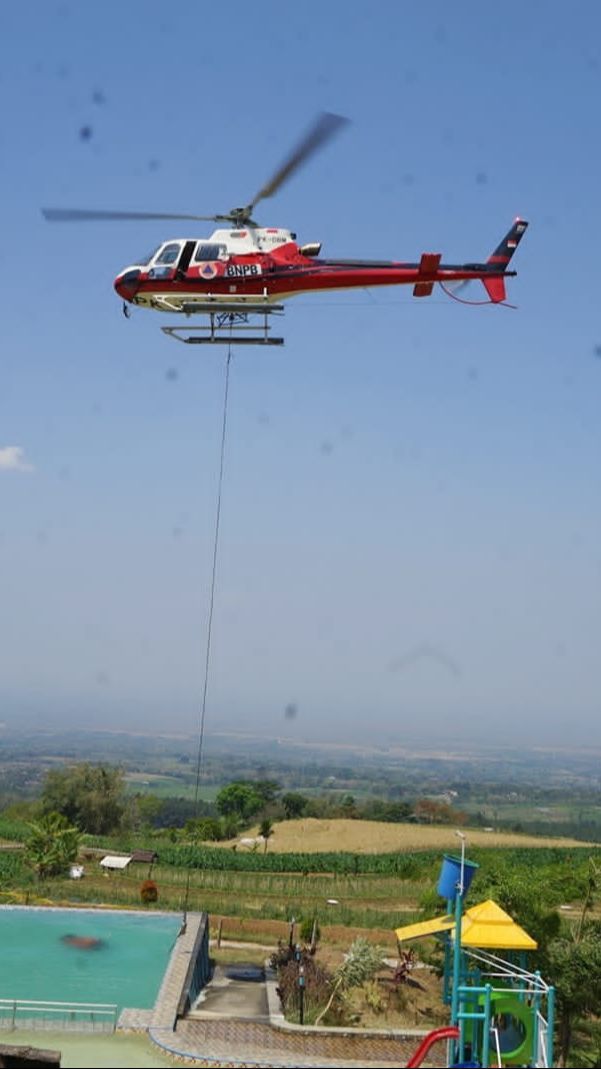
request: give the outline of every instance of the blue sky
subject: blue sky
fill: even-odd
[[[161,316],[139,310],[127,323],[111,286],[116,272],[167,237],[210,233],[211,224],[149,223],[53,226],[41,219],[41,205],[213,213],[248,201],[319,110],[332,110],[353,123],[259,211],[261,222],[293,228],[303,241],[322,240],[325,255],[412,259],[432,250],[453,261],[486,257],[517,214],[530,220],[509,294],[520,310],[462,307],[439,293],[418,302],[402,289],[306,297],[288,304],[284,350],[241,350],[234,355],[208,715],[209,730],[238,728],[307,737],[598,744],[601,543],[599,490],[601,359],[598,290],[600,155],[601,13],[595,5],[391,3],[160,4],[150,0],[141,8],[56,2],[4,7],[0,15],[0,185],[2,196],[0,367],[0,718],[12,722],[194,729],[199,702],[206,630],[225,352],[179,347],[160,333]]]

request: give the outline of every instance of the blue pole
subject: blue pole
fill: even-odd
[[[459,990],[461,979],[461,944],[462,922],[462,903],[465,885],[464,879],[465,865],[465,835],[457,831],[456,833],[461,839],[461,856],[460,877],[456,887],[455,902],[454,946],[453,951],[453,982],[451,1008],[451,1023],[456,1026],[459,1024]],[[462,1019],[460,1027],[461,1037],[461,1046],[463,1043],[463,1034],[464,1024]],[[451,1047],[451,1041],[448,1046]]]
[[[547,1043],[547,1065],[553,1066],[554,1050],[554,1037],[555,1015],[555,991],[553,987],[550,987],[547,994],[547,1018],[548,1022]]]
[[[450,992],[451,984],[451,948],[450,933],[446,932],[444,936],[444,967],[443,990],[443,1001],[448,1005],[451,1001],[451,996]],[[453,910],[453,899],[447,899],[447,913],[451,914]]]
[[[484,1012],[485,1014],[483,1032],[482,1051],[482,1066],[490,1066],[490,1041],[491,1019],[491,984],[485,985],[485,999]]]
[[[532,1064],[536,1065],[539,1042],[540,1024],[541,996],[541,975],[539,970],[535,971],[536,983],[535,992],[532,1005],[533,1023],[533,1030],[531,1060]]]
[[[451,1024],[458,1025],[460,975],[461,969],[461,938],[462,916],[462,894],[458,892],[455,899],[455,919],[454,936],[453,959],[453,979],[451,1009]]]

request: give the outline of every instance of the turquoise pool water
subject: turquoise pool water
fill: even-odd
[[[34,909],[25,907],[0,907],[0,998],[54,1001],[115,1003],[119,1007],[152,1008],[182,920],[178,915],[146,914],[92,910]],[[87,949],[68,941],[64,937],[100,940],[100,945],[93,949]]]

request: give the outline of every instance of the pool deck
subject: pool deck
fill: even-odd
[[[202,913],[192,913],[188,915],[185,931],[178,934],[153,1010],[124,1009],[119,1017],[118,1030],[148,1030],[156,1042],[162,1045],[160,1037],[163,1033],[167,1036],[172,1037],[177,1023],[178,1009],[192,954],[203,917]]]

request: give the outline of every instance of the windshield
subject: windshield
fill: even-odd
[[[178,260],[181,248],[181,242],[170,242],[163,247],[160,253],[156,258],[156,263],[162,265],[169,265],[174,264]]]

